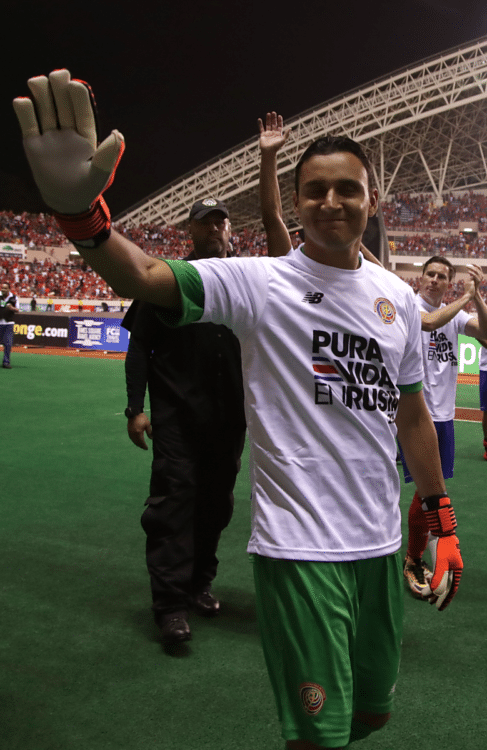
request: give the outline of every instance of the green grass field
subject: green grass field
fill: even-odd
[[[14,354],[12,371],[1,371],[2,417],[1,485],[2,489],[0,624],[1,685],[0,702],[0,748],[12,750],[283,750],[283,745],[257,633],[250,565],[246,553],[249,525],[248,448],[237,485],[235,516],[222,538],[215,591],[222,601],[221,615],[213,620],[191,617],[194,640],[179,656],[167,656],[159,643],[150,610],[150,595],[144,557],[145,538],[139,522],[148,488],[151,454],[134,448],[126,434],[123,361]],[[456,423],[457,452],[455,478],[447,483],[457,512],[465,569],[460,591],[452,606],[443,613],[405,594],[406,618],[402,663],[394,716],[385,730],[355,746],[364,750],[484,750],[487,744],[486,690],[487,650],[485,635],[487,568],[485,552],[487,462],[482,459],[482,435],[479,423]],[[460,406],[478,408],[478,386],[459,386]],[[412,491],[403,487],[401,504],[405,521]]]
[[[459,383],[457,386],[456,405],[458,407],[479,409],[479,390],[478,385],[475,385]]]

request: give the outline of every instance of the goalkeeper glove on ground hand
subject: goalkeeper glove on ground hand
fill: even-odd
[[[460,551],[459,541],[455,533],[457,524],[453,508],[450,499],[445,495],[434,495],[422,499],[422,506],[431,535],[428,543],[431,552],[433,565],[433,575],[422,595],[426,598],[441,611],[446,608],[457,592],[463,568],[463,563]]]
[[[33,98],[16,98],[13,103],[22,132],[24,149],[36,183],[46,204],[54,210],[57,219],[68,238],[79,244],[91,247],[108,238],[110,229],[110,215],[101,195],[112,183],[115,172],[124,150],[124,138],[116,129],[98,146],[94,101],[90,87],[83,82],[72,78],[68,70],[55,70],[48,77],[40,76],[29,79],[28,84]]]

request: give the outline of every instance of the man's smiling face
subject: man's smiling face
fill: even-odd
[[[302,165],[299,177],[299,192],[294,194],[295,210],[302,222],[306,241],[306,253],[319,262],[321,253],[328,255],[348,251],[352,248],[358,248],[369,217],[376,213],[378,200],[377,191],[369,189],[367,170],[358,157],[348,151],[339,151],[326,154],[315,154]]]

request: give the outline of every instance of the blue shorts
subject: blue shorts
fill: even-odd
[[[487,370],[479,370],[479,384],[480,406],[481,411],[487,411]]]
[[[454,426],[453,419],[445,422],[434,422],[438,438],[439,450],[442,468],[443,478],[448,479],[453,478],[455,446],[454,433]],[[413,481],[406,463],[400,443],[398,442],[399,451],[404,473],[404,479],[407,484]]]

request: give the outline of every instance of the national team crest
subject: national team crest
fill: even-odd
[[[326,694],[322,686],[314,683],[304,683],[300,685],[300,695],[305,713],[311,716],[315,715],[320,712],[326,699]]]
[[[392,324],[396,317],[396,311],[394,305],[388,299],[384,298],[377,298],[374,303],[374,309],[384,324]]]

